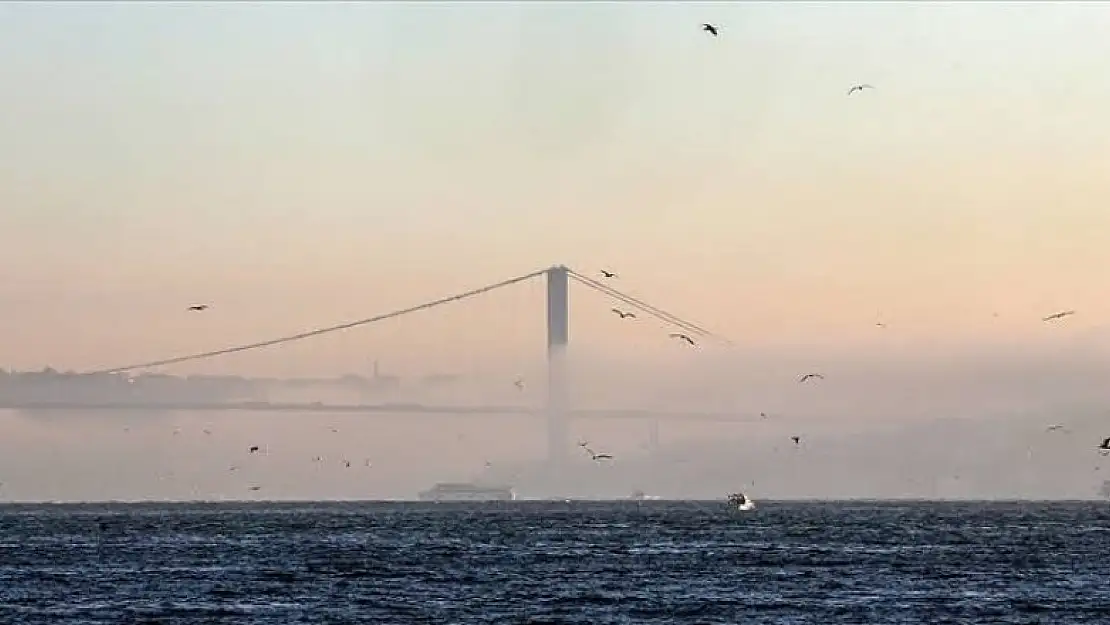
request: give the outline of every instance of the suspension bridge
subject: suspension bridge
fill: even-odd
[[[532,415],[546,417],[549,463],[560,464],[570,449],[568,421],[573,417],[651,419],[656,420],[669,418],[736,423],[758,420],[730,414],[641,410],[597,410],[571,408],[567,367],[567,350],[569,343],[569,287],[572,280],[642,313],[653,317],[700,341],[731,344],[727,339],[700,326],[562,265],[532,272],[461,293],[375,316],[271,339],[213,350],[84,372],[85,377],[120,374],[267,348],[381,322],[480,296],[519,283],[536,279],[546,279],[547,363],[546,406],[460,406],[405,403],[351,404],[247,402],[37,402],[0,402],[0,409],[30,410],[131,411],[232,411],[325,413],[457,415]]]

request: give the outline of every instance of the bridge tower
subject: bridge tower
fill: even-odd
[[[568,267],[560,265],[546,269],[547,293],[547,357],[548,371],[547,390],[548,460],[551,470],[557,475],[566,462],[568,455],[568,418],[567,413],[569,396],[566,355],[569,335]]]

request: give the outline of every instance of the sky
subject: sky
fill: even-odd
[[[8,318],[0,329],[7,367],[85,368],[140,361],[364,317],[556,264],[619,271],[622,288],[739,340],[757,343],[864,340],[879,316],[921,341],[999,330],[1011,338],[1038,332],[1032,320],[1058,308],[1082,308],[1088,322],[1110,308],[1095,274],[1109,253],[1110,217],[1102,208],[1110,83],[1104,76],[1110,8],[1100,3],[432,3],[89,3],[5,3],[0,9],[0,131],[0,298]],[[503,325],[525,324],[504,351],[543,350],[532,329],[542,318],[542,287],[474,303],[474,318],[450,309],[427,315],[428,333],[481,335],[490,351]],[[305,347],[285,370],[327,373],[365,361],[362,345],[405,369],[466,348],[404,345],[385,327],[353,336],[349,355]],[[202,366],[250,372],[273,368],[273,354],[261,353]],[[575,310],[575,328],[610,327],[608,315]],[[211,315],[183,315],[185,304],[211,302]],[[703,20],[721,25],[718,39],[697,30]],[[847,98],[848,86],[870,83],[877,89]]]
[[[1108,157],[1110,94],[1110,6],[1104,3],[786,2],[127,3],[0,3],[0,329],[0,367],[84,370],[202,351],[383,313],[561,263],[595,276],[602,267],[620,273],[613,285],[727,336],[748,349],[894,350],[902,356],[970,345],[1036,346],[1103,334],[1110,299],[1100,279],[1110,260]],[[375,358],[391,373],[539,374],[543,356],[543,284],[534,280],[476,300],[312,342],[175,367],[166,371],[318,376],[367,371]],[[573,285],[571,347],[615,368],[652,361],[690,369],[696,358],[666,339],[663,326],[620,324],[608,311],[612,302]],[[1046,327],[1039,318],[1063,308],[1081,311],[1064,325]],[[707,20],[721,27],[715,39],[698,29]],[[183,309],[202,301],[213,307],[199,316]],[[861,82],[876,88],[847,97],[848,88]]]

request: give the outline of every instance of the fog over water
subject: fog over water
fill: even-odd
[[[676,413],[658,420],[575,418],[565,444],[568,464],[557,476],[545,471],[546,425],[542,416],[213,412],[0,412],[0,500],[404,498],[443,480],[513,484],[521,495],[719,497],[741,488],[756,497],[1094,497],[1107,470],[1095,447],[1110,431],[1110,292],[1104,287],[1110,252],[1106,146],[1110,144],[1110,6],[1103,3],[779,2],[9,3],[0,10],[0,369],[85,372],[249,343],[398,310],[560,264],[597,279],[603,267],[620,275],[604,282],[729,338],[733,346],[687,346],[666,336],[676,329],[646,317],[617,319],[614,297],[571,284],[569,365],[572,408],[647,409]],[[268,384],[233,400],[545,406],[545,286],[541,276],[465,301],[307,340],[157,368],[153,373],[294,379],[381,375],[373,384]],[[616,460],[595,464],[576,445],[581,438]],[[1046,324],[1042,317],[1073,308],[1077,314]],[[733,422],[697,419],[702,412],[734,417]],[[721,25],[719,38],[701,31],[704,22]],[[190,386],[186,399],[213,400]],[[39,399],[73,399],[57,389]],[[811,371],[826,378],[798,384]]]
[[[5,500],[409,498],[438,480],[513,485],[521,496],[624,497],[637,490],[669,498],[714,498],[739,489],[761,498],[1096,498],[1110,463],[1097,452],[1110,412],[1104,376],[1110,360],[1091,351],[1093,332],[1077,345],[1062,343],[1024,350],[943,351],[915,359],[819,349],[807,356],[796,350],[707,349],[673,367],[622,365],[578,352],[571,358],[573,402],[578,408],[635,408],[674,412],[659,419],[580,417],[572,420],[566,469],[556,478],[546,470],[546,429],[542,415],[494,415],[180,413],[4,413],[0,421],[7,435],[0,441],[0,493]],[[543,406],[543,380],[517,391],[510,375],[489,373],[485,378],[463,378],[428,391],[411,382],[362,401],[438,404]],[[312,390],[310,400],[299,390],[270,400],[357,403],[349,394]],[[581,441],[616,458],[611,462],[594,462],[575,444]],[[799,374],[820,371],[826,379],[799,384]],[[704,412],[731,418],[736,422],[697,420]],[[252,444],[263,448],[260,454],[246,453]],[[1053,423],[1066,428],[1047,433]]]

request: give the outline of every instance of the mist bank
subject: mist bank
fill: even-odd
[[[674,347],[668,364],[601,357],[585,348],[569,353],[572,408],[647,408],[673,414],[661,419],[572,418],[566,450],[573,460],[563,476],[545,475],[546,423],[543,413],[457,416],[143,412],[1,413],[0,500],[211,499],[246,498],[247,487],[260,484],[259,499],[392,499],[409,497],[439,481],[495,480],[513,483],[523,496],[625,497],[635,490],[673,498],[715,498],[740,489],[760,498],[1085,498],[1095,496],[1103,480],[1096,445],[1110,433],[1110,389],[1105,382],[1110,363],[1096,341],[1046,345],[911,351],[888,349],[830,350]],[[485,404],[542,407],[547,399],[542,359],[533,369],[483,365],[433,387],[400,387],[383,390],[383,400],[434,404]],[[322,387],[296,399],[307,402],[378,401],[378,397],[350,397]],[[617,458],[611,466],[591,463],[574,444],[583,439]],[[712,412],[734,418],[734,422],[697,421],[695,412]],[[800,375],[821,372],[826,378],[799,384]],[[1068,432],[1044,432],[1054,422],[1068,426]],[[246,454],[252,445],[262,446],[265,454]],[[793,434],[803,438],[797,449],[788,440]],[[513,384],[522,370],[523,390]]]
[[[620,455],[611,463],[598,463],[577,455],[562,478],[551,477],[541,465],[521,466],[480,476],[480,480],[515,484],[523,497],[561,494],[568,497],[623,498],[638,490],[668,499],[715,499],[739,490],[765,499],[1012,499],[1067,500],[1100,498],[1104,480],[1110,480],[1110,460],[1095,449],[1106,433],[1110,411],[1091,407],[989,415],[981,418],[934,419],[910,424],[884,423],[850,432],[831,422],[783,420],[754,427],[723,440],[664,445],[655,452]],[[1064,424],[1064,430],[1047,432],[1047,424]],[[800,435],[800,445],[789,439]]]

